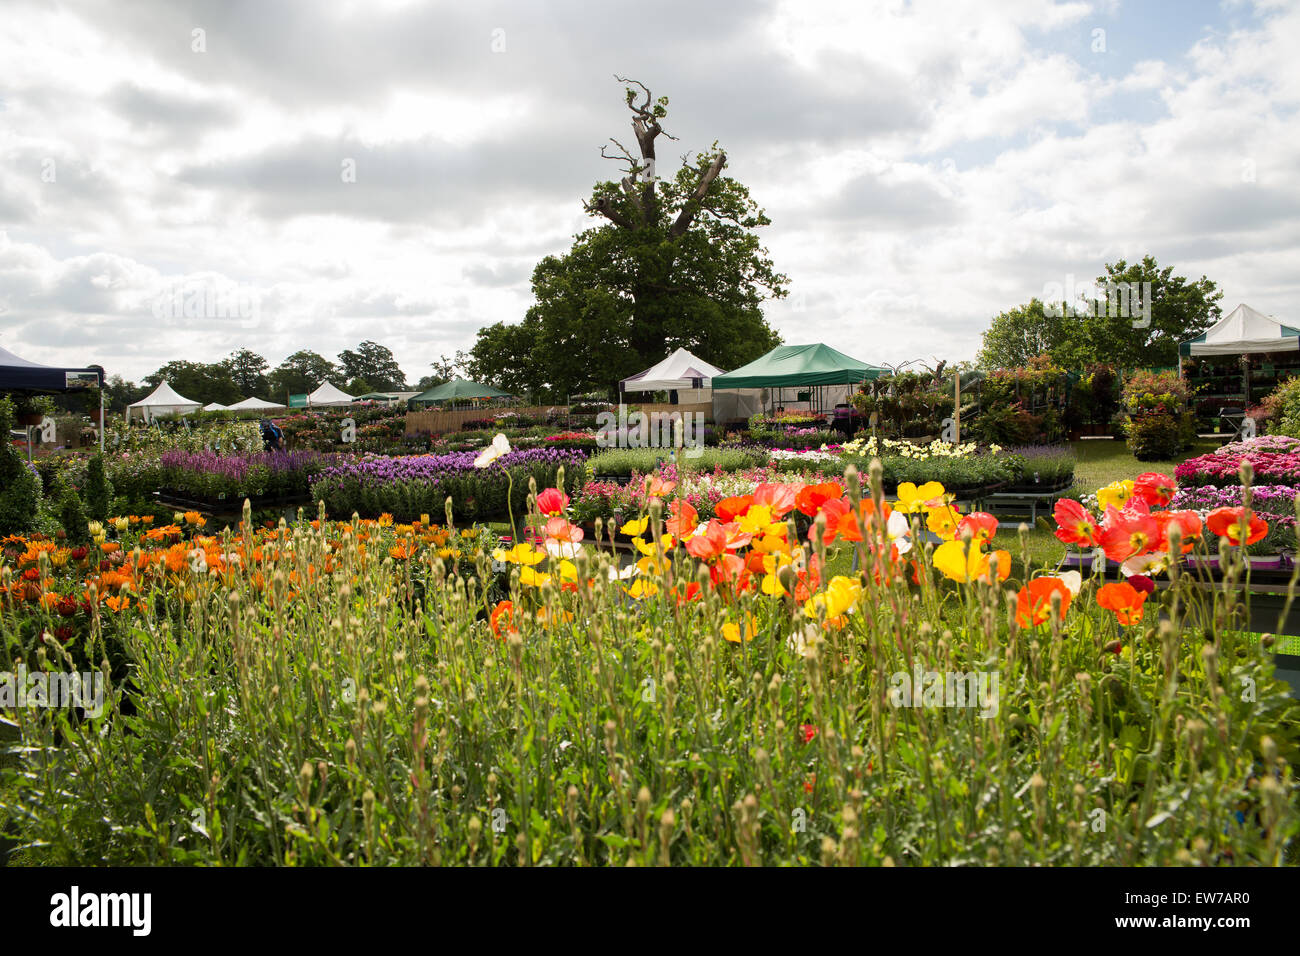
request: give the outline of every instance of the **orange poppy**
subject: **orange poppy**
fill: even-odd
[[[1098,606],[1114,612],[1119,623],[1123,625],[1139,624],[1143,617],[1143,607],[1148,595],[1145,591],[1139,590],[1127,582],[1115,582],[1103,585],[1098,591],[1096,599]]]
[[[518,633],[517,629],[511,626],[513,620],[514,606],[511,601],[504,600],[497,603],[490,614],[490,623],[493,632],[498,639],[506,639],[502,631],[503,626],[508,633]]]
[[[1048,621],[1051,615],[1051,598],[1053,594],[1060,594],[1059,617],[1063,620],[1071,600],[1072,594],[1066,584],[1057,577],[1043,576],[1029,581],[1018,593],[1016,620],[1019,625],[1026,628],[1035,627]]]
[[[840,498],[844,493],[839,483],[831,482],[822,484],[803,486],[796,495],[795,506],[803,514],[813,518],[828,500]]]

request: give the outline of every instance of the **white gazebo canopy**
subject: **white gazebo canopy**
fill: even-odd
[[[645,371],[623,380],[620,385],[622,391],[647,392],[671,390],[710,389],[713,377],[725,374],[723,370],[697,357],[684,348],[678,348],[663,360]]]
[[[214,402],[203,406],[202,410],[206,412],[228,410],[229,406]]]
[[[1300,329],[1286,325],[1274,318],[1258,311],[1243,303],[1239,305],[1201,335],[1179,346],[1180,357],[1191,356],[1241,354],[1300,350]]]
[[[239,402],[229,406],[229,410],[238,411],[265,411],[278,410],[286,407],[282,404],[267,401],[254,397],[249,397]]]
[[[354,401],[354,397],[345,393],[329,382],[325,382],[314,391],[307,396],[307,407],[348,405]]]
[[[128,421],[132,416],[132,410],[138,410],[145,421],[151,421],[155,418],[173,415],[185,415],[200,409],[201,403],[187,399],[175,392],[165,380],[149,396],[129,406],[127,412]]]

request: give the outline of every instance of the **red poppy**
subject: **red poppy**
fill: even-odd
[[[882,503],[881,510],[877,516],[875,501],[868,498],[861,501],[859,508],[862,525],[870,535],[876,533],[874,529],[883,529],[892,513],[892,507],[887,503]],[[838,520],[835,527],[835,537],[849,541],[862,541],[862,536],[858,519],[850,508]]]
[[[1128,583],[1138,590],[1143,592],[1148,595],[1154,592],[1155,588],[1155,582],[1148,576],[1135,574],[1131,575],[1127,578]]]
[[[821,586],[821,566],[817,557],[814,555],[809,558],[807,570],[796,571],[796,580],[794,592],[795,601],[806,603]]]
[[[1140,475],[1134,480],[1133,497],[1145,502],[1150,508],[1164,508],[1173,497],[1176,490],[1176,483],[1168,476],[1160,473],[1148,472]]]
[[[1180,532],[1181,542],[1180,549],[1185,555],[1193,550],[1202,533],[1202,521],[1194,511],[1176,511],[1158,512],[1153,515],[1157,522],[1160,530],[1160,548],[1167,551],[1168,545],[1169,531],[1171,527],[1177,526]]]
[[[831,482],[817,485],[806,485],[796,494],[795,505],[800,512],[809,517],[814,517],[828,500],[840,498],[844,492],[838,483]]]
[[[714,562],[725,553],[727,542],[727,533],[717,519],[710,519],[703,532],[686,541],[686,550],[693,556],[707,563]]]
[[[702,594],[702,590],[698,582],[690,582],[683,590],[680,585],[676,589],[676,601],[679,606],[693,601],[700,600]]]
[[[841,518],[850,512],[850,504],[845,497],[827,499],[823,504],[819,513],[825,520],[824,544],[830,544],[835,541],[837,534],[836,530]],[[816,530],[814,525],[809,529],[808,539],[814,542]]]
[[[1059,527],[1054,533],[1057,538],[1067,544],[1076,544],[1084,548],[1095,548],[1098,544],[1098,528],[1091,516],[1078,501],[1070,499],[1059,499],[1055,505],[1054,515]]]
[[[1051,615],[1051,597],[1055,593],[1060,595],[1059,617],[1063,620],[1071,600],[1072,595],[1065,583],[1058,578],[1045,576],[1032,579],[1018,591],[1016,621],[1022,627],[1035,627],[1047,621]]]
[[[566,510],[569,504],[569,497],[557,488],[548,488],[539,493],[537,497],[537,505],[539,510],[543,515],[552,516],[562,515]]]
[[[811,724],[801,724],[800,729],[803,735],[804,743],[811,742],[817,734],[818,730],[816,726]]]
[[[687,502],[681,499],[675,499],[670,506],[671,516],[665,525],[667,532],[680,540],[692,534],[699,523],[698,514],[695,508]]]
[[[1252,544],[1264,539],[1268,532],[1268,524],[1252,512],[1248,528],[1243,528],[1246,508],[1241,507],[1223,507],[1211,512],[1206,519],[1206,524],[1210,531],[1221,537],[1227,537],[1231,545]],[[1245,532],[1245,541],[1241,540]]]
[[[971,512],[963,517],[958,524],[956,531],[956,538],[961,539],[965,531],[969,528],[972,542],[987,543],[995,536],[998,528],[998,519],[991,514],[982,512]]]
[[[1110,560],[1122,562],[1132,557],[1144,554],[1154,549],[1160,543],[1160,525],[1151,515],[1138,513],[1126,510],[1122,512],[1112,507],[1107,510],[1098,542]]]
[[[752,498],[754,505],[766,505],[770,510],[772,515],[777,518],[782,517],[795,507],[797,491],[796,486],[788,484],[762,483],[755,488]]]
[[[749,589],[750,577],[744,560],[734,554],[726,553],[710,565],[710,580],[716,586],[722,584],[731,584],[737,592]]]
[[[1103,585],[1098,591],[1096,599],[1098,606],[1114,612],[1120,625],[1131,625],[1139,623],[1143,616],[1143,606],[1148,596],[1145,591],[1140,591],[1128,582],[1114,582]]]

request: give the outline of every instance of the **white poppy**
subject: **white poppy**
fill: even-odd
[[[1056,577],[1064,583],[1073,597],[1077,597],[1080,591],[1082,584],[1082,576],[1080,572],[1075,570],[1059,573]]]
[[[504,434],[498,433],[490,445],[477,456],[474,462],[475,468],[482,468],[486,467],[496,460],[504,455],[509,454],[512,450],[508,440]]]
[[[582,549],[582,543],[562,541],[547,537],[544,547],[549,556],[566,559],[574,559]]]
[[[1121,572],[1126,577],[1136,575],[1153,576],[1167,571],[1170,563],[1169,556],[1166,552],[1153,552],[1132,557],[1124,561],[1121,565]]]
[[[608,570],[608,576],[610,581],[628,580],[637,574],[638,568],[636,564],[632,563],[621,569],[615,566],[610,566]]]

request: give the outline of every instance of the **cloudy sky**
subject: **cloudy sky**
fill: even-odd
[[[598,156],[602,141],[631,136],[616,73],[637,78],[671,100],[665,128],[681,138],[659,160],[722,144],[738,177],[773,219],[763,238],[792,295],[767,312],[788,343],[825,340],[868,362],[972,358],[990,316],[1056,286],[1097,277],[1103,262],[1150,253],[1183,274],[1218,280],[1228,308],[1240,301],[1300,323],[1300,3],[1148,0],[949,2],[617,0],[111,0],[4,0],[0,55],[0,344],[40,362],[101,365],[135,380],[173,358],[213,361],[244,345],[275,362],[303,347],[332,356],[366,338],[389,346],[414,382],[440,354],[470,347],[481,324],[518,321],[531,300],[528,277],[539,257],[561,252],[589,221],[580,200],[615,168]],[[186,318],[184,295],[206,289],[205,315]]]

